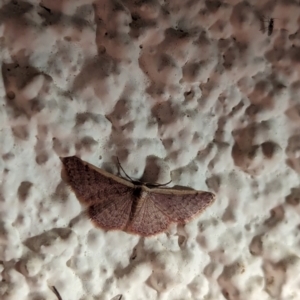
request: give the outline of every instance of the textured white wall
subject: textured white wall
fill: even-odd
[[[180,0],[116,1],[33,1],[0,1],[0,57],[1,61],[0,102],[0,275],[0,299],[57,299],[50,287],[55,286],[64,300],[91,299],[117,300],[121,299],[202,300],[240,299],[255,300],[275,299],[286,300],[299,299],[300,269],[299,259],[300,139],[300,44],[299,33],[300,7],[297,1],[251,1],[251,5],[240,1],[187,1]],[[185,226],[172,226],[168,232],[149,238],[142,238],[122,232],[108,232],[95,228],[85,215],[83,208],[61,177],[62,166],[59,157],[74,155],[117,175],[116,155],[128,174],[134,178],[163,183],[171,179],[173,184],[214,192],[217,196],[215,203],[201,215]],[[274,18],[274,32],[268,37],[268,18]]]

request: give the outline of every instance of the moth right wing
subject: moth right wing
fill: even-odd
[[[197,215],[204,211],[207,207],[213,203],[215,199],[215,195],[209,192],[192,190],[181,190],[169,189],[158,188],[154,189],[150,189],[149,200],[151,200],[158,210],[170,218],[174,222],[180,223],[184,223],[190,220]]]
[[[200,213],[208,206],[213,203],[215,196],[209,192],[189,190],[163,189],[159,188],[151,189],[143,187],[143,191],[142,196],[139,200],[138,206],[125,230],[129,232],[138,234],[144,236],[151,236],[165,231],[171,223],[185,223]]]

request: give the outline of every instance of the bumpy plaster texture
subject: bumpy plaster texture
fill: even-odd
[[[57,300],[50,287],[55,286],[63,300],[91,299],[102,300],[156,300],[268,300],[272,299],[289,300],[299,299],[300,289],[300,217],[300,34],[299,30],[300,8],[298,1],[254,1],[132,0],[72,0],[14,1],[2,0],[0,6],[0,56],[1,62],[0,95],[0,298],[4,300]],[[201,215],[186,225],[173,226],[165,233],[148,238],[117,231],[105,231],[94,227],[86,216],[84,209],[62,179],[60,157],[75,155],[113,174],[118,174],[116,156],[130,177],[149,182],[164,183],[172,179],[172,185],[180,185],[216,193],[216,202]],[[274,18],[273,34],[268,35],[268,18]]]

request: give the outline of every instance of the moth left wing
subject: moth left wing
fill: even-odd
[[[90,206],[89,206],[88,210],[88,215],[95,225],[105,230],[123,230],[126,226],[129,220],[132,204],[132,191],[129,187],[128,189],[129,190],[121,195],[119,194],[111,194],[108,198]]]
[[[79,200],[83,203],[88,205],[100,202],[110,197],[110,195],[116,194],[121,196],[129,190],[134,188],[132,183],[91,165],[86,162],[75,156],[60,158],[64,166],[64,175],[66,176],[66,180],[71,187],[74,192]]]

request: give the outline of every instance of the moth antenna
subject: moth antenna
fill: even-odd
[[[134,181],[125,171],[122,166],[117,156],[118,167],[119,166],[120,167],[122,171],[130,181]]]
[[[153,184],[153,186],[157,186],[157,187],[161,186],[165,186],[172,182],[172,178],[169,182],[162,184],[158,184],[160,183]]]
[[[55,287],[56,286],[52,286],[52,290],[55,295],[57,296],[58,300],[62,300],[62,298],[59,293]]]

